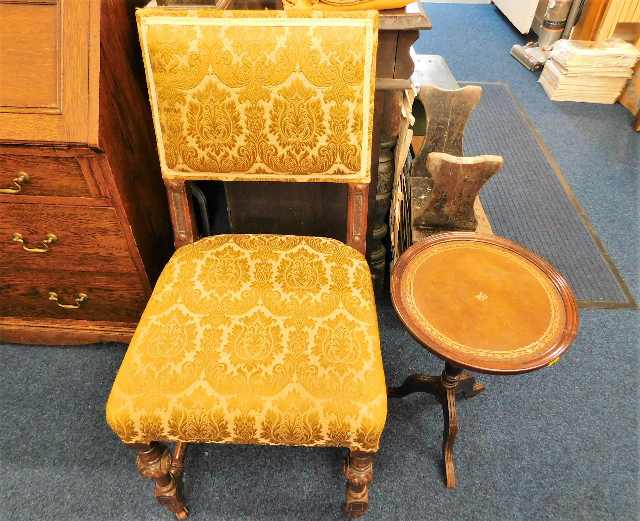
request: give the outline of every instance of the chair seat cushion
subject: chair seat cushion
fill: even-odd
[[[342,446],[365,451],[376,451],[386,418],[386,392],[374,298],[368,266],[362,254],[338,241],[326,238],[270,235],[221,235],[206,238],[177,250],[161,274],[122,363],[107,404],[107,423],[125,443],[144,443],[155,440],[194,442],[320,446]]]

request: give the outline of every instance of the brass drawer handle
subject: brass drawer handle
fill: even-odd
[[[12,241],[20,244],[25,251],[33,253],[45,253],[49,251],[49,246],[58,239],[56,235],[52,233],[47,233],[46,238],[41,241],[42,246],[38,247],[31,247],[25,244],[24,238],[21,233],[16,232],[13,236]]]
[[[22,191],[22,185],[28,183],[30,179],[29,175],[25,172],[18,172],[17,177],[12,180],[13,187],[9,188],[4,188],[0,189],[0,194],[16,194]]]
[[[56,292],[50,291],[49,294],[49,301],[55,301],[58,306],[65,309],[76,309],[80,308],[82,303],[88,299],[88,295],[85,293],[78,293],[75,299],[75,304],[64,304],[59,302],[59,298]]]

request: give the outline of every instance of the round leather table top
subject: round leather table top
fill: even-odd
[[[491,373],[519,373],[533,370],[554,363],[569,346],[575,337],[578,325],[577,304],[568,283],[550,264],[517,244],[499,237],[465,232],[452,232],[433,235],[404,252],[393,271],[391,287],[394,306],[401,319],[417,340],[436,355],[456,365],[477,371]]]

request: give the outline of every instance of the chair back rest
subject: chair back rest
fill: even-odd
[[[300,11],[230,11],[211,8],[150,8],[138,9],[137,18],[162,173],[166,180],[195,180],[369,183],[370,176],[378,17],[375,11],[338,12]]]

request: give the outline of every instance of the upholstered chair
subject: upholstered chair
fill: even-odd
[[[377,32],[376,12],[332,13],[281,11],[219,11],[214,9],[148,8],[136,12],[161,165],[167,187],[177,250],[161,274],[119,370],[107,404],[107,422],[120,439],[137,450],[137,467],[141,474],[155,481],[155,498],[181,520],[189,515],[180,491],[184,454],[189,443],[252,444],[346,448],[346,512],[351,516],[365,514],[373,462],[386,419],[387,400],[374,297],[369,269],[364,258],[370,173]],[[271,235],[219,235],[198,240],[187,184],[194,180],[312,182],[348,183],[346,244],[330,238]]]

